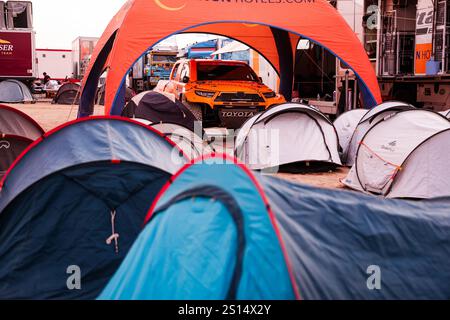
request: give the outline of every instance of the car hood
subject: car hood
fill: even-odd
[[[198,90],[208,91],[225,92],[247,92],[256,93],[272,91],[266,86],[255,82],[247,81],[205,81],[203,82],[197,82],[193,85],[193,89]]]

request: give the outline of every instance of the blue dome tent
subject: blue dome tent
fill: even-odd
[[[97,297],[118,267],[141,230],[143,221],[152,201],[161,188],[186,161],[179,149],[157,131],[133,121],[120,118],[95,117],[80,121],[75,121],[48,133],[34,143],[19,159],[3,180],[0,195],[0,299],[91,299]],[[81,270],[81,290],[70,290],[66,284],[70,276],[66,271],[75,265]],[[94,139],[85,139],[86,135]]]
[[[450,299],[448,258],[450,254],[450,227],[448,211],[450,199],[419,202],[392,200],[381,202],[375,197],[334,190],[325,190],[295,184],[271,177],[260,176],[256,179],[245,167],[235,164],[234,159],[208,158],[202,163],[185,167],[164,187],[147,216],[148,223],[120,267],[99,298],[103,300],[135,300],[248,299],[307,299]],[[377,282],[371,278],[373,270],[379,270],[381,290],[377,290]]]

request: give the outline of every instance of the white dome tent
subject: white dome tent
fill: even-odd
[[[343,182],[346,186],[356,190],[392,198],[409,198],[426,199],[445,196],[450,196],[450,170],[448,170],[448,164],[450,160],[450,122],[440,115],[429,111],[416,109],[402,112],[393,117],[383,119],[373,126],[362,139],[357,152],[355,163],[348,176]]]
[[[444,116],[450,120],[450,109],[445,111],[440,112],[440,114],[444,115]]]
[[[314,107],[302,104],[288,103],[271,108],[263,113],[257,115],[247,121],[237,135],[235,147],[235,155],[253,170],[262,170],[278,168],[282,171],[295,172],[303,171],[306,164],[306,171],[317,170],[330,170],[342,165],[338,152],[339,144],[337,133],[333,125],[326,116]]]
[[[168,138],[178,146],[183,152],[186,157],[190,160],[195,160],[200,157],[204,155],[209,155],[216,152],[215,149],[198,135],[189,129],[179,124],[171,123],[167,122],[153,123],[145,119],[135,118],[132,119],[143,124],[150,126]]]
[[[194,160],[204,155],[215,153],[214,149],[198,135],[187,128],[178,124],[168,123],[159,123],[157,124],[152,124],[151,126],[158,131],[162,133],[167,137],[173,141],[184,153],[190,160]]]
[[[370,129],[380,121],[391,116],[403,111],[408,110],[415,109],[415,107],[409,104],[402,102],[394,101],[386,102],[374,108],[366,113],[357,126],[351,138],[346,151],[343,155],[343,160],[344,164],[350,167],[354,165],[356,154],[360,143],[362,139]]]
[[[348,151],[349,146],[352,138],[357,127],[361,120],[369,111],[365,109],[356,109],[344,113],[335,120],[334,125],[338,134],[341,149],[344,156]]]

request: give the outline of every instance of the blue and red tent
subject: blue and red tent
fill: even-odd
[[[153,199],[164,185],[183,165],[187,160],[177,147],[160,133],[137,122],[120,118],[93,117],[82,121],[71,122],[46,134],[35,142],[18,158],[1,183],[0,202],[0,299],[92,299],[98,296],[118,267],[142,229],[142,224]],[[66,283],[71,275],[67,273],[73,265],[81,270],[81,290],[71,290]]]
[[[398,200],[383,200],[370,196],[336,190],[324,190],[292,183],[272,177],[260,176],[256,178],[245,167],[226,157],[214,157],[187,166],[171,179],[162,190],[153,205],[147,218],[147,224],[120,267],[99,298],[103,300],[158,299],[180,300],[215,299],[266,299],[450,299],[450,270],[447,266],[450,255],[450,236],[449,199],[417,202]],[[373,270],[378,270],[380,274],[372,274]]]

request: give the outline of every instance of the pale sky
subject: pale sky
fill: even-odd
[[[72,41],[79,36],[85,36],[100,37],[110,20],[125,2],[125,0],[30,0],[33,4],[34,20],[34,28],[36,32],[36,48],[66,49],[71,49]]]
[[[111,19],[126,1],[124,0],[30,0],[33,4],[34,22],[34,29],[36,32],[36,48],[43,49],[72,49],[72,41],[80,36],[95,37],[100,37]],[[196,42],[204,41],[212,37],[205,35],[201,36],[185,35],[183,36],[177,36],[175,40],[169,41],[172,43],[177,43],[181,48],[189,44]]]

